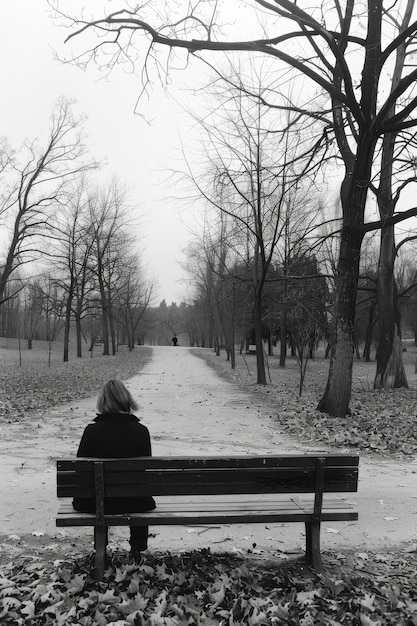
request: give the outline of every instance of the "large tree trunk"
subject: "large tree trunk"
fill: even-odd
[[[330,365],[327,386],[324,394],[318,405],[318,410],[334,416],[343,417],[349,413],[349,406],[351,394],[352,374],[354,346],[353,337],[356,293],[359,270],[360,249],[362,237],[353,230],[344,226],[342,230],[340,252],[336,281],[335,312]]]
[[[378,318],[378,335],[377,368],[374,384],[375,389],[383,388],[388,389],[403,387],[408,387],[408,384],[403,362],[401,338],[400,317],[398,307],[397,293],[394,274],[394,256],[395,252],[394,229],[393,226],[381,229],[381,239],[377,286]]]
[[[359,274],[361,246],[365,232],[363,227],[366,201],[377,137],[365,129],[358,139],[356,157],[345,161],[346,168],[344,180],[341,187],[341,200],[343,215],[343,222],[341,232],[339,256],[335,279],[334,329],[328,380],[325,392],[317,407],[321,411],[337,417],[343,417],[349,414],[349,405],[351,396],[352,374],[354,346],[354,327],[356,296]],[[373,106],[368,105],[371,111]]]

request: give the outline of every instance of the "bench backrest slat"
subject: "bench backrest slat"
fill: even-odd
[[[193,457],[187,456],[181,457],[177,456],[167,457],[144,457],[109,459],[100,459],[104,464],[105,469],[112,469],[116,471],[139,471],[147,469],[187,469],[242,468],[279,467],[316,468],[316,463],[318,456],[326,458],[326,467],[348,466],[355,467],[359,466],[359,456],[343,454],[337,455],[326,454],[320,455],[306,455],[299,456],[295,455],[239,456],[209,456]],[[68,471],[76,469],[80,471],[90,468],[96,459],[80,458],[61,459],[56,462],[58,471]]]
[[[303,456],[286,455],[282,456],[252,457],[151,457],[131,459],[102,459],[104,475],[104,497],[124,497],[154,495],[194,495],[276,493],[311,493],[316,491],[316,476],[317,458],[325,458],[324,492],[357,492],[358,474],[358,457],[354,455],[307,455]],[[71,459],[57,461],[57,483],[58,497],[94,497],[94,463],[97,459]]]

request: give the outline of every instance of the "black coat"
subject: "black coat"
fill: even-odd
[[[85,429],[80,442],[77,454],[78,457],[114,458],[123,458],[145,456],[151,456],[151,443],[148,429],[140,423],[138,418],[133,415],[120,413],[121,414],[107,414],[97,415],[93,423],[88,425]],[[155,502],[151,496],[139,497],[131,498],[105,498],[105,511],[109,513],[124,513],[145,511],[155,508]],[[74,498],[73,505],[76,510],[84,512],[95,512],[95,502],[93,498]]]

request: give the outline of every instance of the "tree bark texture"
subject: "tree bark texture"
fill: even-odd
[[[328,380],[325,392],[317,407],[321,411],[334,416],[343,417],[348,414],[351,395],[352,374],[354,345],[353,337],[356,291],[359,273],[360,250],[362,237],[352,229],[343,227],[341,237],[341,244],[336,283],[335,315],[332,339],[331,357]]]
[[[401,336],[400,318],[395,280],[393,269],[395,252],[394,235],[394,227],[382,228],[381,236],[379,266],[377,286],[378,318],[378,334],[377,369],[374,384],[375,389],[383,388],[388,389],[403,387],[408,387],[408,384],[403,362]]]

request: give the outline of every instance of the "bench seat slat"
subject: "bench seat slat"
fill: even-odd
[[[281,522],[303,522],[311,520],[313,513],[313,502],[294,501],[290,499],[278,501],[256,501],[233,503],[227,502],[205,503],[197,502],[191,503],[185,502],[160,503],[155,510],[149,512],[117,515],[109,514],[105,516],[107,525],[176,525],[180,524],[193,525],[238,523]],[[333,500],[323,506],[322,515],[322,521],[339,521],[358,520],[358,515],[351,505]],[[88,525],[95,525],[95,514],[75,512],[69,505],[63,505],[58,512],[57,526]]]
[[[226,508],[246,507],[251,508],[262,507],[260,508],[273,507],[288,506],[288,502],[292,502],[301,508],[312,507],[315,499],[311,496],[304,496],[284,497],[280,498],[260,495],[259,497],[245,497],[244,499],[234,496],[226,500],[218,496],[210,499],[202,498],[161,498],[157,500],[157,505],[158,509],[168,509],[175,505],[185,510],[215,510],[219,507]],[[331,496],[325,496],[322,504],[328,508],[352,508],[355,504],[343,498],[339,498]],[[59,509],[59,513],[68,512],[76,513],[70,501],[61,501]]]
[[[222,501],[210,502],[203,502],[199,501],[195,502],[184,502],[177,500],[173,502],[158,503],[157,508],[157,512],[164,512],[176,509],[186,512],[207,512],[221,510],[224,512],[241,510],[242,511],[255,510],[266,511],[275,510],[277,511],[289,509],[289,501],[294,510],[309,512],[313,511],[313,501],[291,499],[291,500],[274,501],[256,500],[237,502]],[[334,500],[325,503],[325,511],[349,511],[353,509],[353,504]],[[84,514],[74,510],[70,504],[62,504],[59,509],[58,516],[83,516]],[[85,514],[89,516],[93,514]]]

